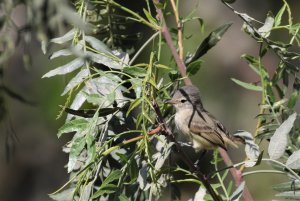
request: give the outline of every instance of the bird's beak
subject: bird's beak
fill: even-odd
[[[175,100],[171,99],[164,102],[166,104],[176,104],[177,102]]]

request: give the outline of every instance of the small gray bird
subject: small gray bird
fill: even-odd
[[[181,133],[189,138],[194,148],[197,152],[203,149],[206,150],[210,150],[219,147],[221,147],[226,150],[227,144],[237,147],[236,141],[240,141],[229,134],[225,127],[208,112],[204,109],[200,98],[200,94],[198,88],[192,85],[182,87],[176,92],[171,100],[167,101],[167,103],[173,104],[176,109],[175,119],[175,123],[177,128]]]

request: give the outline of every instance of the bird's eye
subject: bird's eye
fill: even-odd
[[[186,99],[181,99],[180,102],[183,103],[187,101]]]

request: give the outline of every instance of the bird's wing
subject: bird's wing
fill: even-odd
[[[216,132],[215,126],[213,124],[212,126],[203,121],[204,122],[198,123],[200,122],[196,123],[191,122],[189,129],[190,129],[191,133],[197,135],[201,137],[213,145],[221,147],[226,150],[225,142],[221,134],[222,133]]]

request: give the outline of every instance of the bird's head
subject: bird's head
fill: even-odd
[[[192,85],[188,85],[190,86],[185,86],[178,89],[173,96],[172,99],[167,101],[167,103],[174,105],[177,111],[181,109],[192,108],[203,108],[202,103],[200,97],[200,93],[198,88]]]

